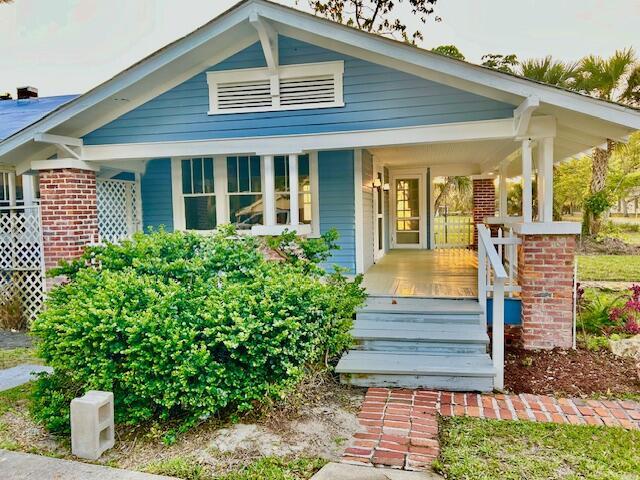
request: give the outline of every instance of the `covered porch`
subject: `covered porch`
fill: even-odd
[[[406,249],[390,251],[376,263],[365,272],[363,285],[369,294],[376,296],[442,298],[477,298],[477,271],[478,265],[476,251],[469,249],[458,248],[444,249],[414,250]]]

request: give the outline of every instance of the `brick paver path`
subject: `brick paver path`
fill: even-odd
[[[403,389],[369,388],[358,417],[361,428],[343,455],[343,462],[357,464],[413,470],[420,470],[429,466],[439,453],[437,413],[446,416],[471,416],[481,418],[536,421],[586,425],[617,426],[629,429],[640,429],[640,403],[629,401],[620,401],[569,399],[526,394],[517,395],[458,393]]]

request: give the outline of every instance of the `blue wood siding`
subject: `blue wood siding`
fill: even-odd
[[[167,158],[163,159],[154,159],[148,162],[144,173],[141,178],[141,190],[143,217],[143,227],[146,232],[148,227],[158,228],[163,225],[167,231],[173,231],[172,181],[171,174],[171,161]]]
[[[517,326],[521,325],[521,300],[517,298],[505,298],[504,311],[504,320],[506,325]],[[488,325],[492,325],[493,317],[493,299],[489,298],[487,301],[487,321]]]
[[[208,115],[208,88],[205,71],[85,136],[84,141],[88,144],[97,144],[195,140],[362,130],[507,118],[513,115],[513,106],[421,78],[393,69],[355,58],[286,37],[280,36],[280,64],[294,64],[340,60],[345,61],[344,86],[345,107],[289,111]],[[260,45],[257,43],[207,70],[225,70],[266,66]]]
[[[336,228],[340,235],[339,244],[341,248],[336,251],[324,267],[330,269],[335,264],[349,269],[350,272],[355,272],[355,206],[354,183],[354,150],[344,150],[342,151],[322,151],[318,153],[318,167],[320,228],[322,233],[332,228]]]

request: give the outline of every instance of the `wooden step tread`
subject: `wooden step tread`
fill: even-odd
[[[352,330],[352,334],[355,339],[380,340],[386,339],[391,340],[460,343],[476,343],[489,344],[489,338],[486,332],[480,325],[476,325],[452,323],[427,323],[392,321],[391,322],[372,320],[357,320]]]
[[[343,356],[336,367],[336,372],[343,374],[363,374],[453,376],[474,377],[493,377],[496,373],[488,354],[474,355],[441,355],[418,353],[402,354],[404,353],[377,351],[378,352],[352,350]]]

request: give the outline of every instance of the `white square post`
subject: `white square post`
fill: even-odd
[[[298,155],[294,154],[290,154],[288,159],[289,163],[289,181],[290,203],[290,211],[289,222],[292,227],[297,227],[299,223],[299,184],[298,161]]]
[[[522,189],[522,208],[523,222],[528,224],[532,222],[532,161],[532,142],[528,139],[522,140],[522,178],[523,182]]]
[[[114,398],[112,392],[94,391],[89,391],[82,397],[76,398],[71,401],[71,408],[70,412],[71,422],[72,452],[76,457],[92,460],[96,460],[107,450],[113,447],[115,443],[114,420]]]
[[[275,180],[274,157],[273,155],[266,155],[263,157],[264,167],[264,182],[265,182],[263,195],[264,203],[264,226],[272,226],[276,225],[275,187]]]

